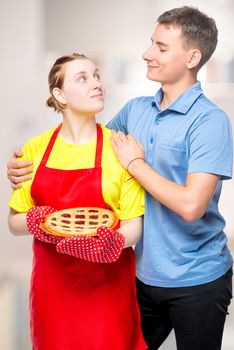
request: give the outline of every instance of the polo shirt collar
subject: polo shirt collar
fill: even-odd
[[[198,80],[197,82],[182,94],[169,106],[168,106],[167,110],[172,110],[183,114],[187,114],[188,111],[192,105],[196,100],[203,92],[201,88],[201,84]],[[161,87],[157,92],[152,102],[152,106],[155,104],[160,112],[160,103],[162,99],[163,95],[163,92]]]

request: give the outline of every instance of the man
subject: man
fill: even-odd
[[[205,97],[197,80],[197,73],[214,52],[217,42],[217,29],[214,21],[195,8],[184,6],[166,12],[159,16],[157,25],[152,37],[152,46],[142,55],[147,64],[147,78],[161,83],[161,88],[155,96],[136,98],[128,102],[107,126],[120,132],[113,132],[112,145],[120,162],[142,185],[146,190],[146,203],[143,239],[136,245],[138,298],[141,311],[143,333],[150,350],[157,350],[174,328],[178,350],[212,350],[221,349],[223,329],[232,291],[232,258],[226,244],[226,237],[223,231],[225,222],[218,209],[218,202],[221,192],[222,180],[232,178],[232,145],[231,126],[226,114]],[[8,164],[9,168],[8,175],[12,181],[17,181],[17,175],[23,172],[16,169],[15,163],[12,159]]]

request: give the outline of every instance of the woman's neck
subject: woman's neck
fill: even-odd
[[[82,116],[78,116],[74,118],[64,115],[63,120],[62,126],[60,131],[60,135],[64,141],[74,144],[85,144],[95,139],[96,137],[96,121],[95,116],[89,117],[91,116],[82,118]]]

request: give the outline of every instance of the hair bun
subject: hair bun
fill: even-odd
[[[47,99],[46,104],[48,107],[56,109],[56,107],[54,103],[53,99],[51,96]]]

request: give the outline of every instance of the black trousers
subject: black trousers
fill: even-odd
[[[141,313],[143,334],[149,350],[157,350],[170,333],[172,329],[174,329],[176,340],[178,350],[220,350],[222,341],[223,330],[228,309],[232,296],[232,268],[224,276],[212,282],[205,284],[189,287],[169,288],[155,287],[146,285],[137,278],[137,288],[138,300]]]

